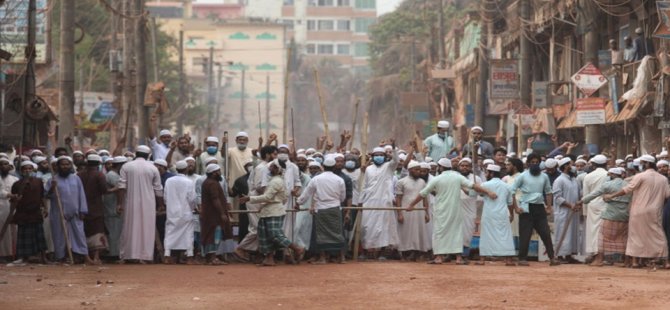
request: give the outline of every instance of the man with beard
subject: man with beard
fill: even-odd
[[[220,166],[216,164],[209,164],[206,168],[206,173],[207,179],[203,182],[202,189],[202,202],[200,214],[201,232],[201,241],[206,251],[206,257],[208,264],[215,265],[226,264],[217,258],[214,251],[208,251],[207,249],[215,249],[215,231],[217,226],[221,227],[223,240],[227,240],[232,238],[232,228],[229,215],[230,205],[228,202],[220,183],[223,179],[221,172]]]
[[[165,160],[169,151],[169,146],[172,139],[172,135],[169,130],[164,129],[160,131],[158,137],[156,137],[156,132],[158,116],[156,114],[152,114],[150,118],[149,133],[150,142],[150,146],[153,152],[153,160],[160,159]]]
[[[516,180],[524,170],[524,164],[521,159],[515,158],[509,158],[506,164],[506,169],[509,174],[502,179],[511,188]],[[513,216],[512,227],[512,234],[514,238],[518,241],[519,235],[519,213],[514,212]],[[521,195],[520,191],[513,191],[514,195],[517,203],[521,200]]]
[[[308,167],[309,175],[312,179],[313,178],[322,172],[322,168],[320,163],[317,161],[313,160],[308,163]]]
[[[598,253],[599,245],[598,245],[602,220],[601,215],[607,207],[607,203],[604,202],[601,197],[597,197],[583,206],[586,218],[585,233],[586,231],[585,242],[585,246],[586,254],[595,257]],[[594,168],[596,169],[585,175],[583,182],[583,195],[586,196],[600,188],[604,182],[609,181],[608,173],[606,169],[607,165],[607,157],[603,155],[595,155],[590,161]]]
[[[79,151],[74,151],[72,156],[73,162],[75,166],[76,172],[80,172],[82,170],[86,167],[86,158],[83,152]]]
[[[172,173],[176,172],[175,165],[177,162],[185,159],[192,156],[191,149],[190,138],[186,136],[182,136],[177,139],[177,141],[172,141],[169,146],[169,150],[165,159]]]
[[[493,157],[494,153],[494,148],[492,144],[482,139],[483,135],[483,128],[479,126],[475,126],[471,128],[471,135],[472,139],[471,143],[466,144],[463,148],[462,157],[473,157],[472,151],[470,150],[474,149],[478,156],[478,157],[489,158]]]
[[[242,196],[248,196],[249,192],[249,187],[248,183],[250,172],[253,168],[253,162],[251,158],[244,166],[246,173],[235,180],[232,187],[230,191],[230,197],[235,197],[236,199]],[[239,216],[239,221],[238,240],[243,240],[246,236],[248,232],[249,226],[249,219],[248,214],[242,212]],[[239,210],[247,210],[246,204],[239,204]]]
[[[341,207],[351,207],[352,205],[353,192],[354,184],[352,179],[343,171],[345,164],[345,159],[344,155],[338,153],[333,156],[336,162],[332,172],[336,175],[343,179],[345,183],[346,195],[346,200],[342,203]],[[351,210],[347,209],[343,211],[343,224],[347,225],[351,223]],[[345,239],[349,239],[349,236],[347,234],[348,230],[345,230]]]
[[[338,263],[344,263],[345,259],[346,245],[343,232],[342,219],[342,214],[339,207],[346,202],[346,189],[345,182],[343,178],[333,173],[337,164],[333,156],[326,156],[324,163],[324,173],[320,174],[310,181],[302,195],[298,199],[298,204],[304,204],[308,201],[313,200],[309,208],[310,212],[313,216],[313,225],[311,241],[311,247],[312,251],[319,254],[319,259],[313,262],[316,264],[323,264],[327,263],[326,252],[339,252]]]
[[[89,251],[93,253],[93,262],[100,265],[100,251],[107,249],[108,243],[105,233],[105,227],[104,218],[105,208],[103,202],[103,197],[108,191],[105,175],[99,171],[101,159],[99,155],[92,154],[87,157],[88,165],[84,171],[77,173],[82,182],[86,196],[88,209],[88,213],[84,219],[84,229],[87,239],[87,244]]]
[[[111,257],[118,258],[119,254],[119,245],[120,237],[123,226],[123,220],[117,209],[117,200],[116,193],[109,193],[103,196],[103,203],[105,207],[104,220],[106,229],[108,233],[108,255]],[[127,162],[127,158],[123,156],[116,156],[111,160],[112,168],[107,173],[105,177],[108,189],[117,188],[120,178],[119,172],[122,166]]]
[[[427,210],[409,212],[398,209],[398,229],[399,241],[398,250],[404,255],[403,259],[416,260],[417,256],[423,253],[428,252],[431,248],[431,239],[430,228],[428,225],[430,218],[428,198],[424,198],[423,203],[423,207]],[[408,164],[409,175],[399,180],[395,186],[396,206],[402,208],[407,208],[414,197],[417,196],[426,184],[425,180],[421,178],[421,164],[415,161],[410,161]]]
[[[548,256],[551,260],[550,265],[553,266],[561,264],[554,257],[554,250],[551,236],[551,232],[548,224],[547,215],[552,213],[553,197],[551,183],[548,176],[541,171],[540,164],[541,157],[538,154],[532,153],[527,158],[529,170],[525,171],[515,178],[512,188],[513,192],[519,191],[521,195],[519,202],[520,215],[519,216],[519,266],[529,266],[527,259],[531,236],[534,229],[540,237],[547,251]]]
[[[480,260],[479,265],[484,265],[485,261],[485,257],[504,257],[507,266],[514,266],[512,258],[515,254],[514,242],[510,222],[512,222],[514,214],[514,196],[509,186],[501,180],[500,166],[494,164],[487,166],[487,177],[488,181],[482,184],[482,187],[496,193],[497,199],[484,198],[484,204],[481,219]]]
[[[198,168],[192,172],[195,173],[205,174],[206,170],[206,163],[208,158],[212,157],[216,158],[218,163],[224,163],[224,159],[222,155],[225,151],[223,147],[219,147],[220,140],[216,137],[212,136],[208,136],[205,140],[204,144],[205,148],[204,150],[197,150],[194,154],[198,160],[200,164],[195,167]]]
[[[156,228],[156,201],[163,198],[163,187],[158,169],[147,160],[151,151],[148,146],[140,145],[137,149],[135,160],[124,165],[121,169],[118,196],[118,208],[123,214],[124,221],[121,239],[120,258],[122,263],[126,260],[138,260],[140,263],[153,260]]]
[[[558,160],[557,160],[553,158],[548,158],[545,162],[545,173],[549,178],[552,187],[555,181],[561,174],[560,170],[558,168]]]
[[[28,261],[29,257],[40,254],[40,263],[46,263],[46,257],[45,252],[47,248],[42,224],[44,215],[46,214],[43,203],[44,188],[41,180],[35,177],[31,176],[33,172],[33,165],[28,162],[24,162],[25,164],[22,163],[20,171],[22,176],[21,180],[15,182],[11,187],[11,194],[6,195],[16,204],[16,211],[12,219],[12,223],[17,225],[16,255],[19,260],[13,263],[20,264]],[[6,171],[0,167],[0,172]]]
[[[380,147],[374,148],[372,154],[372,165],[365,167],[365,180],[360,202],[363,208],[370,207],[377,208],[382,207],[389,208],[393,207],[393,188],[394,172],[399,161],[395,141],[391,139],[392,145],[392,157],[390,161],[386,162],[386,154],[384,148]],[[361,221],[362,225],[362,246],[367,252],[368,256],[373,259],[378,258],[382,261],[386,260],[384,256],[377,257],[380,249],[391,246],[395,246],[399,243],[397,228],[397,220],[393,211],[379,210],[370,210],[368,211],[363,211]],[[358,257],[363,261],[367,257]]]
[[[611,202],[614,198],[633,193],[630,210],[628,240],[626,247],[626,255],[633,257],[632,268],[638,268],[642,266],[641,258],[647,258],[656,259],[667,258],[668,254],[667,240],[659,216],[662,212],[664,200],[670,197],[670,187],[666,178],[655,171],[655,158],[650,155],[643,155],[639,159],[644,170],[633,177],[626,187],[616,193],[604,195],[603,199],[607,202]]]
[[[5,223],[10,215],[10,200],[16,198],[16,195],[12,193],[13,184],[18,181],[18,178],[10,173],[13,169],[13,167],[9,159],[2,157],[4,158],[0,158],[0,223]],[[12,234],[9,226],[7,231],[0,241],[0,258],[12,256]]]
[[[296,212],[296,221],[294,231],[295,236],[293,241],[300,246],[308,250],[310,249],[310,243],[313,220],[313,216],[307,212]],[[308,161],[305,154],[300,153],[297,155],[296,164],[301,172],[300,177],[302,188],[306,189],[311,179],[308,169]],[[303,209],[309,209],[312,204],[312,199],[309,199],[299,206]]]
[[[186,264],[194,264],[194,227],[193,212],[196,208],[196,195],[194,182],[184,175],[189,165],[183,160],[176,163],[177,175],[167,180],[164,189],[164,194],[166,206],[166,223],[164,243],[165,257],[164,263],[173,264],[171,250],[186,251],[187,260]]]
[[[428,156],[434,159],[439,159],[445,157],[453,151],[454,147],[454,138],[448,135],[450,125],[448,121],[442,120],[437,123],[437,133],[428,137],[424,140],[425,150]]]
[[[284,170],[283,178],[287,193],[290,195],[285,203],[286,210],[293,210],[295,206],[295,198],[299,196],[301,191],[300,171],[298,167],[293,163],[289,159],[290,150],[288,145],[284,144],[278,146],[278,152],[277,159]],[[294,241],[294,229],[296,212],[289,212],[284,218],[284,223],[283,227],[285,235]],[[286,250],[285,257],[290,263],[292,257]],[[266,176],[262,186],[267,186],[270,176]]]
[[[52,176],[50,164],[46,157],[40,156],[36,157],[34,162],[38,165],[37,172],[34,176],[42,180],[42,184],[46,184],[50,180]],[[42,222],[44,234],[47,246],[47,257],[53,256],[54,248],[50,224],[50,221],[47,220]],[[43,204],[44,206],[48,205],[48,199],[44,198]]]
[[[579,222],[579,215],[576,213],[581,211],[581,206],[577,204],[581,195],[581,189],[576,179],[576,171],[571,164],[571,160],[568,156],[559,161],[558,167],[561,174],[554,183],[552,192],[554,201],[553,205],[557,207],[554,210],[554,226],[555,232],[553,242],[561,248],[556,249],[558,256],[568,263],[579,263],[571,256],[578,252]],[[558,244],[563,236],[565,236],[560,245]]]
[[[88,213],[88,207],[84,188],[81,179],[74,174],[72,158],[66,157],[59,157],[57,163],[57,173],[44,187],[49,191],[47,193],[51,200],[51,207],[49,213],[55,250],[55,258],[60,261],[65,257],[66,251],[66,236],[61,223],[61,217],[64,218],[71,249],[73,253],[83,257],[86,264],[95,264],[90,259],[87,244],[83,220]],[[63,210],[63,215],[60,211],[58,198]],[[57,189],[58,195],[55,194]]]
[[[235,137],[235,141],[236,145],[228,148],[228,156],[227,160],[229,176],[224,176],[224,178],[229,177],[228,182],[235,182],[240,177],[248,173],[244,166],[253,159],[251,148],[248,147],[249,137],[246,132],[238,132]],[[233,204],[233,210],[238,210],[239,206],[236,198]]]
[[[158,239],[163,241],[165,237],[165,228],[167,216],[166,213],[166,205],[164,199],[156,199],[156,232],[159,234]],[[167,180],[175,176],[175,174],[169,171],[167,161],[163,159],[156,159],[153,163],[159,172],[161,183],[164,189]],[[163,255],[163,253],[158,253],[158,255]]]
[[[460,203],[463,213],[463,248],[463,257],[469,257],[470,247],[471,241],[474,235],[476,223],[478,205],[483,201],[474,190],[468,190],[462,189],[460,195]],[[472,173],[472,162],[470,158],[464,157],[458,164],[461,175],[475,184],[481,184],[482,180],[477,176]]]

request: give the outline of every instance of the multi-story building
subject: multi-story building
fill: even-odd
[[[300,46],[301,52],[305,54],[310,58],[321,58],[326,57],[335,59],[344,65],[363,70],[367,69],[369,56],[368,47],[369,42],[368,31],[369,27],[375,23],[377,17],[376,0],[278,0],[274,1],[260,0],[246,0],[245,5],[245,16],[250,17],[258,17],[283,21],[287,26],[287,39],[293,39]]]

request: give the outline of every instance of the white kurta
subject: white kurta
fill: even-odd
[[[519,227],[519,216],[515,211],[514,213],[514,217],[512,223],[512,233],[513,237],[518,238],[519,234],[518,225]],[[505,177],[502,179],[506,184],[510,186],[510,188],[512,187],[514,183],[516,178],[521,174],[519,173],[514,174],[516,175],[509,175]],[[521,199],[521,193],[518,189],[514,194],[515,197],[517,202]]]
[[[607,204],[600,196],[588,203],[584,205],[586,213],[586,225],[585,246],[586,254],[590,255],[598,253],[598,242],[602,220],[600,215],[605,211]],[[583,196],[588,195],[596,190],[605,182],[609,180],[607,171],[602,168],[598,168],[585,176],[583,182]]]
[[[288,211],[289,210],[293,209],[295,205],[295,197],[292,196],[291,193],[295,187],[302,187],[300,179],[300,170],[293,162],[287,161],[283,176],[286,191],[288,199],[284,205]],[[294,226],[296,221],[296,217],[298,212],[287,212],[287,213],[284,219],[284,223],[283,230],[285,235],[292,237],[295,232]]]
[[[425,220],[425,213],[431,210],[422,211],[417,211],[403,212],[404,222],[398,224],[399,243],[398,248],[399,251],[417,251],[426,252],[431,249],[432,237],[429,225]],[[398,207],[408,208],[411,202],[415,199],[426,184],[422,178],[414,179],[410,175],[399,180],[396,184],[395,192],[397,196],[402,196],[401,205]],[[422,208],[424,204],[419,204],[416,208]]]
[[[481,225],[480,244],[479,248],[481,256],[513,256],[516,254],[512,231],[512,227],[509,220],[509,206],[513,204],[513,195],[511,191],[511,187],[497,177],[489,181],[482,184],[482,187],[494,192],[498,196],[495,200],[485,197],[481,221]]]
[[[194,182],[190,179],[182,174],[178,175],[168,179],[165,184],[164,195],[166,206],[166,220],[164,246],[165,252],[165,256],[170,256],[172,250],[186,250],[187,256],[193,256],[194,238],[194,224],[193,211],[196,206],[196,196]]]
[[[356,169],[352,171],[351,172],[343,168],[342,172],[350,178],[352,182],[353,187],[352,192],[352,206],[357,206],[360,202],[359,181],[361,177],[361,171],[360,169]]]
[[[312,215],[308,212],[305,211],[301,212],[297,212],[295,226],[294,231],[294,235],[288,238],[298,245],[305,248],[305,249],[309,249],[310,239],[311,239],[312,221]],[[301,183],[303,188],[306,188],[311,180],[310,176],[305,173],[301,173]],[[299,207],[302,209],[309,209],[313,202],[313,197],[312,199],[308,199]]]
[[[474,190],[461,190],[461,206],[463,209],[463,247],[470,247],[470,244],[476,229],[476,222],[478,207],[482,200]],[[474,176],[474,174],[469,174],[466,178],[476,184],[481,184],[482,182],[479,176]]]
[[[160,175],[158,170],[154,165],[142,158],[138,158],[122,166],[120,173],[120,180],[118,186],[121,189],[126,189],[126,196],[123,215],[124,220],[120,243],[120,259],[148,260],[153,260],[156,226],[156,196],[163,196],[163,190]]]
[[[552,193],[554,200],[553,206],[554,218],[554,235],[553,243],[556,248],[561,237],[565,230],[565,236],[563,242],[556,252],[556,255],[561,256],[572,255],[578,253],[579,215],[571,209],[560,206],[564,203],[568,203],[573,205],[580,199],[580,188],[577,180],[563,173],[554,181]]]
[[[394,172],[398,164],[397,153],[395,153],[392,160],[379,166],[373,165],[368,166],[365,171],[365,179],[364,188],[360,198],[363,207],[393,207],[393,188]],[[390,246],[394,246],[398,244],[399,240],[397,232],[397,221],[395,211],[373,210],[367,211],[363,210],[361,215],[362,233],[362,245],[364,249],[375,249]]]
[[[249,213],[248,216],[249,222],[248,233],[242,241],[241,240],[238,247],[247,251],[256,251],[258,247],[257,227],[258,225],[259,217],[258,213]],[[249,191],[249,196],[258,196],[262,187],[261,183],[262,183],[264,176],[268,174],[267,162],[262,161],[253,169],[248,179]],[[249,202],[247,202],[246,205],[247,210],[254,211],[260,210],[261,204]]]
[[[0,230],[2,226],[7,220],[10,214],[10,202],[8,196],[11,192],[11,189],[14,183],[19,179],[9,173],[5,178],[0,178]],[[12,238],[13,236],[12,227],[16,225],[9,225],[6,232],[4,236],[0,242],[0,256],[13,256]]]

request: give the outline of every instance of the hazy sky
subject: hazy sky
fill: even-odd
[[[396,8],[403,0],[377,0],[378,16],[395,10]]]

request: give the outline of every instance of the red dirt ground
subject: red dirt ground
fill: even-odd
[[[483,266],[429,265],[422,263],[387,262],[351,263],[344,265],[313,266],[305,264],[298,266],[259,267],[251,265],[206,266],[142,265],[0,267],[0,309],[216,309],[303,309],[324,308],[333,309],[424,308],[433,309],[456,308],[560,308],[566,309],[623,308],[667,308],[670,303],[670,271],[611,267],[596,268],[583,265],[564,265],[550,268],[546,263],[531,263],[531,267],[504,267],[500,261]]]

